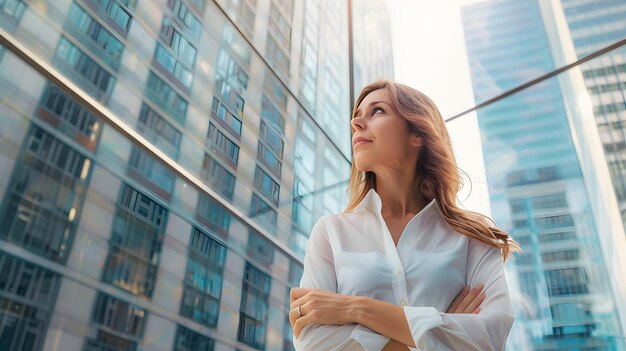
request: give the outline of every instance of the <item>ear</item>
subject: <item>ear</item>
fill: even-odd
[[[408,137],[410,138],[409,141],[410,146],[415,147],[422,147],[423,145],[423,138],[415,134],[412,134]]]

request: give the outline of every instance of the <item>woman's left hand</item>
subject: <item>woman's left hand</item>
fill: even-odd
[[[290,289],[290,306],[289,319],[295,336],[298,338],[301,331],[305,326],[313,323],[322,324],[341,325],[355,323],[351,320],[353,308],[351,302],[355,297],[317,289],[301,288],[296,288]],[[300,306],[301,318],[298,312],[298,306]]]

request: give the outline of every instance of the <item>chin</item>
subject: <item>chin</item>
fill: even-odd
[[[369,167],[366,165],[361,165],[357,162],[355,162],[355,167],[358,171],[363,172],[367,172],[372,171],[371,167]]]

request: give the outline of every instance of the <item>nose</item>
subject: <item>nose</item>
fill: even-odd
[[[365,124],[361,117],[356,117],[351,120],[351,125],[353,129],[358,130],[363,129],[365,128]]]

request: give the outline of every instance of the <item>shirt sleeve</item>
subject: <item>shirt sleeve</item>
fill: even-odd
[[[324,351],[328,350],[361,351],[380,351],[389,342],[390,338],[377,333],[359,324],[336,325],[309,324],[302,329],[298,337],[292,336],[295,349],[301,351]],[[314,288],[334,292],[338,291],[333,256],[323,216],[314,225],[308,242],[304,260],[304,271],[300,283],[301,288]]]
[[[480,283],[485,284],[486,297],[482,304],[479,314],[457,314],[441,312],[432,307],[421,307],[407,306],[403,308],[416,347],[410,347],[409,350],[503,350],[514,319],[506,278],[504,274],[504,266],[500,249],[492,247],[470,238],[469,243],[467,262],[467,283],[472,287]]]

